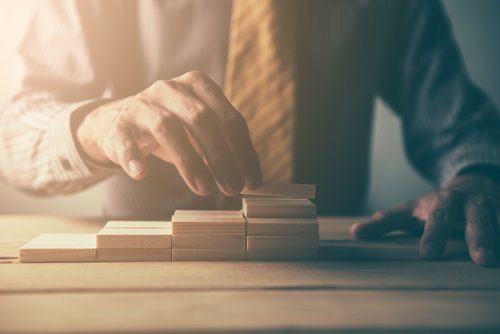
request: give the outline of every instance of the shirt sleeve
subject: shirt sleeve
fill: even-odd
[[[405,150],[410,161],[425,177],[442,186],[446,184],[464,170],[476,166],[489,166],[500,169],[500,114],[492,102],[469,78],[461,55],[452,33],[451,26],[441,2],[436,0],[414,0],[410,1],[395,2],[397,8],[394,23],[380,83],[380,95],[402,118]]]
[[[104,66],[105,58],[99,57],[105,51],[97,49],[104,43],[96,36],[91,36],[93,27],[97,26],[96,6],[92,7],[93,1],[86,5],[78,1],[53,1],[42,3],[36,12],[20,46],[19,51],[24,71],[21,86],[0,112],[0,177],[9,184],[35,194],[44,195],[64,194],[78,191],[98,182],[110,174],[112,170],[89,164],[81,155],[75,141],[72,126],[72,119],[79,113],[94,108],[108,100],[102,98],[106,85],[104,78],[107,73],[100,73],[99,68]]]

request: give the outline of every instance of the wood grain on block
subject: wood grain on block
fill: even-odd
[[[290,250],[282,251],[284,250],[276,251],[277,250],[269,251],[247,250],[246,255],[246,259],[250,261],[295,261],[318,260],[318,249],[293,249],[295,250]]]
[[[223,211],[217,211],[213,213],[209,210],[202,211],[204,210],[193,211],[190,213],[186,210],[178,212],[180,210],[177,210],[172,217],[172,224],[183,222],[192,222],[215,223],[225,222],[228,223],[244,223],[245,219],[241,211],[227,211],[230,213],[226,214],[216,213]]]
[[[172,261],[244,261],[246,252],[244,249],[177,249],[173,248],[172,251]]]
[[[171,229],[172,225],[170,221],[108,221],[105,226],[105,228],[119,228],[123,229],[140,228],[144,229],[145,228],[154,228]]]
[[[230,235],[245,235],[245,226],[230,227],[224,226],[216,226],[200,223],[199,224],[187,226],[175,226],[172,230],[172,235],[194,235],[207,234]]]
[[[319,233],[319,224],[316,218],[247,218],[247,235],[259,236],[259,235],[263,236],[267,235],[271,236],[288,235],[314,235]]]
[[[245,190],[240,193],[244,196],[258,196],[273,197],[294,198],[315,199],[316,187],[317,186],[310,184],[278,183],[264,183],[261,187],[255,190]]]
[[[213,216],[218,217],[232,218],[241,219],[243,216],[241,210],[175,210],[174,215],[180,217],[204,217],[208,216],[213,217]]]
[[[171,248],[136,248],[138,249],[130,248],[101,248],[97,250],[97,257],[96,261],[101,262],[134,262],[157,261],[171,261]]]
[[[246,218],[312,218],[316,217],[316,205],[307,199],[283,198],[243,198],[243,212]]]
[[[246,245],[246,236],[242,234],[232,235],[206,234],[199,235],[194,234],[190,235],[174,235],[172,238],[172,248],[181,249],[245,249]]]
[[[313,236],[247,236],[247,250],[267,251],[276,250],[310,249],[317,249],[319,246],[319,235]]]
[[[229,215],[213,214],[196,214],[190,215],[183,213],[179,215],[174,214],[172,217],[172,231],[173,235],[186,234],[213,234],[217,233],[230,234],[245,234],[245,219],[241,211],[231,211]],[[196,211],[199,212],[210,212],[208,211]]]
[[[96,234],[80,233],[78,234],[42,234],[33,239],[23,246],[19,248],[19,262],[94,262],[96,257]]]
[[[97,233],[97,248],[171,248],[171,229],[166,229],[155,228],[153,229],[131,229],[105,228]]]

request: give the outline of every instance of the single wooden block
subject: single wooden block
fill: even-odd
[[[97,248],[171,248],[171,230],[169,229],[154,228],[150,229],[140,229],[138,228],[132,229],[105,228],[97,233]]]
[[[274,236],[297,235],[317,235],[319,232],[319,224],[316,218],[247,218],[247,235],[252,236]]]
[[[244,249],[177,249],[173,248],[172,251],[172,261],[244,261],[246,252]]]
[[[96,234],[80,233],[82,234],[42,234],[30,241],[19,249],[19,262],[94,262],[96,258]]]
[[[295,250],[314,249],[318,249],[319,245],[319,235],[315,235],[311,236],[247,236],[247,250],[265,251],[284,250]]]
[[[176,210],[172,218],[172,225],[176,222],[193,222],[216,223],[224,222],[233,223],[244,223],[245,219],[242,212],[238,210],[237,211],[231,210],[226,211],[220,210]]]
[[[197,217],[199,220],[199,217],[213,217],[228,218],[232,218],[241,219],[243,216],[241,210],[175,210],[174,215],[180,217]]]
[[[273,197],[292,198],[315,199],[316,187],[317,186],[310,184],[278,183],[264,183],[260,188],[253,190],[245,190],[240,193],[244,196],[256,196]]]
[[[285,198],[243,198],[243,212],[246,218],[312,218],[316,217],[316,205],[307,199]]]
[[[244,234],[232,235],[206,234],[199,235],[194,234],[190,235],[173,235],[172,240],[172,248],[177,249],[246,249],[246,237]]]
[[[267,251],[247,250],[246,255],[246,259],[249,261],[311,261],[318,260],[318,249],[299,249],[301,250],[271,251]]]
[[[130,248],[101,248],[97,250],[97,257],[96,261],[101,262],[135,262],[158,261],[171,261],[171,254],[172,252],[170,248],[136,248],[138,249]]]
[[[241,211],[232,211],[228,214],[206,213],[211,211],[197,211],[192,215],[185,212],[178,214],[177,213],[172,216],[172,231],[173,235],[190,234],[245,234],[245,219]]]
[[[154,228],[171,229],[172,225],[170,221],[108,221],[105,226],[105,228],[112,228],[129,229],[136,228],[145,229]]]

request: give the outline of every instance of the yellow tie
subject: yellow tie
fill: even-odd
[[[293,180],[293,167],[295,84],[295,69],[294,16],[294,1],[284,0],[233,0],[226,79],[226,94],[235,107],[240,111],[246,120],[256,149],[260,159],[265,181],[285,182]]]

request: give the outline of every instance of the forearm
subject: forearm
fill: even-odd
[[[112,171],[91,166],[87,164],[77,148],[72,131],[71,121],[75,114],[86,108],[92,108],[102,102],[98,100],[69,103],[59,102],[49,96],[39,95],[17,97],[5,106],[1,113],[0,126],[0,174],[7,183],[28,192],[40,195],[52,195],[72,193],[84,189],[93,185],[110,175]]]

